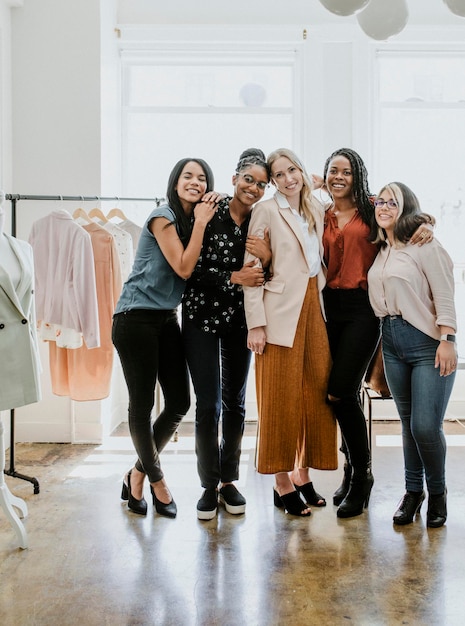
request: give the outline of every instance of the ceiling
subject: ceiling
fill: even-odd
[[[118,0],[118,23],[125,24],[214,24],[265,25],[300,25],[305,26],[356,23],[356,17],[340,17],[330,12],[317,0],[234,0],[230,2],[226,0]],[[442,0],[407,0],[409,11],[409,26],[415,25],[424,26],[465,25],[465,19],[452,14]]]

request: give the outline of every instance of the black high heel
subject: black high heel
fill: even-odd
[[[143,496],[142,499],[138,500],[132,496],[130,479],[132,470],[127,473],[127,486],[123,479],[123,483],[121,495],[121,499],[128,501],[128,508],[135,513],[142,515],[147,515],[147,502]]]
[[[347,460],[344,464],[344,473],[342,482],[338,489],[334,492],[333,497],[333,505],[339,506],[346,496],[348,492],[350,487],[350,483],[352,475],[352,467]]]
[[[284,508],[288,514],[303,517],[307,517],[311,515],[311,511],[303,513],[308,507],[306,503],[304,503],[299,494],[298,491],[293,491],[287,494],[280,496],[276,489],[273,486],[274,505],[278,508]]]
[[[348,518],[360,515],[363,511],[363,509],[368,507],[370,496],[374,481],[374,479],[370,469],[369,469],[362,473],[354,472],[350,485],[349,491],[337,510],[337,516],[340,518]]]
[[[173,498],[170,503],[166,504],[162,502],[157,498],[154,490],[151,484],[150,489],[152,496],[153,504],[158,514],[170,518],[174,519],[177,514],[177,507]]]
[[[325,507],[327,503],[326,502],[325,498],[316,492],[312,482],[308,482],[303,485],[299,486],[294,484],[295,489],[303,496],[304,500],[309,506],[312,505],[318,507]]]
[[[447,518],[447,488],[442,494],[436,495],[429,495],[428,501],[427,520],[427,527],[436,528],[443,526]]]
[[[404,525],[412,523],[415,517],[420,511],[423,502],[425,498],[425,492],[411,492],[407,491],[400,502],[396,511],[394,514],[393,519],[394,524],[400,525]]]

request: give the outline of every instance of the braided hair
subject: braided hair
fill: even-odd
[[[325,164],[323,176],[325,182],[330,162],[338,156],[343,156],[349,160],[351,167],[353,179],[353,186],[352,190],[355,202],[360,215],[364,223],[371,226],[373,219],[374,211],[374,207],[370,198],[372,195],[369,190],[367,170],[362,159],[358,153],[349,148],[340,148],[332,153],[328,158]]]
[[[240,157],[235,170],[236,174],[241,173],[245,169],[253,165],[258,165],[265,169],[269,181],[270,175],[269,168],[263,151],[257,148],[248,148],[241,153]]]

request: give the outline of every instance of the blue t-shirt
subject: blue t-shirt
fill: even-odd
[[[164,217],[174,224],[176,220],[175,214],[168,205],[162,205],[151,212],[143,228],[139,242],[132,270],[127,280],[123,286],[122,292],[115,310],[115,314],[136,309],[161,310],[168,310],[175,309],[180,303],[187,282],[176,274],[165,258],[155,238],[149,228],[152,219],[159,217]]]

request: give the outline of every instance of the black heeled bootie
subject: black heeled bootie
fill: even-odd
[[[166,504],[162,502],[157,498],[154,490],[151,484],[150,489],[152,496],[154,506],[158,514],[166,517],[174,519],[177,514],[177,507],[173,498],[170,503]]]
[[[339,506],[346,496],[348,492],[350,487],[350,483],[352,475],[352,467],[347,460],[344,464],[344,473],[342,482],[338,489],[334,492],[333,497],[333,505]]]
[[[349,491],[337,510],[337,516],[340,518],[348,518],[357,516],[362,514],[364,508],[367,508],[374,481],[370,468],[363,472],[355,471],[351,480]]]
[[[121,499],[128,501],[128,508],[135,513],[142,515],[147,515],[147,502],[143,496],[142,499],[138,500],[134,498],[131,492],[131,474],[132,470],[130,470],[127,475],[127,486],[123,479],[122,491],[121,495]]]
[[[427,527],[436,528],[443,526],[447,518],[447,489],[442,494],[436,495],[429,495],[428,501],[427,520]]]
[[[411,492],[407,491],[400,502],[396,511],[394,514],[393,519],[394,524],[400,525],[404,525],[412,523],[415,517],[420,511],[423,502],[425,498],[425,492]]]

